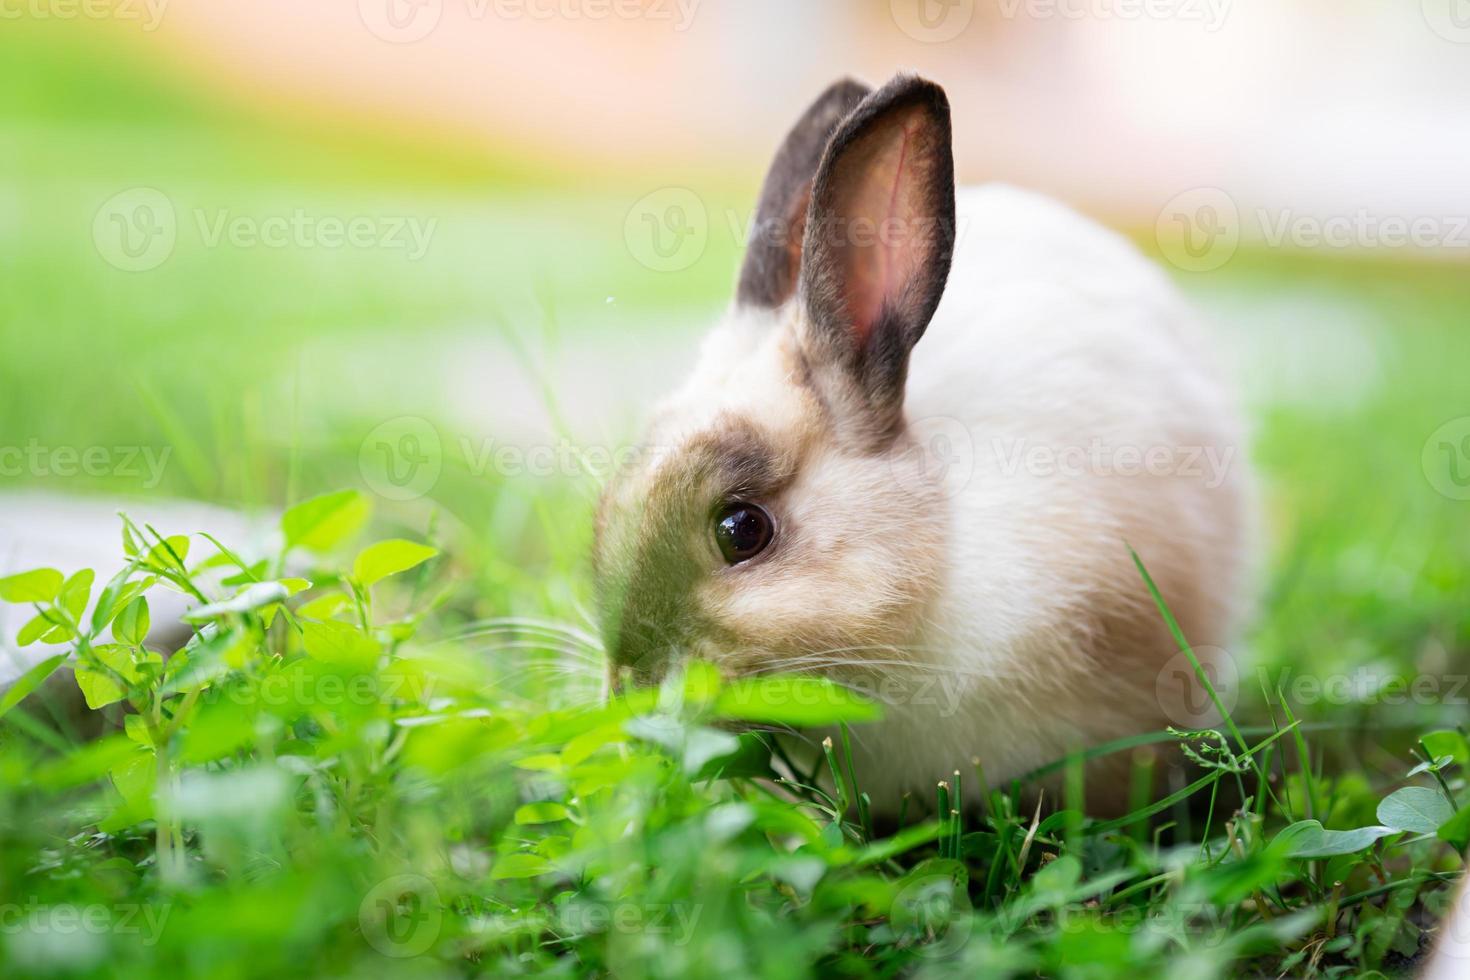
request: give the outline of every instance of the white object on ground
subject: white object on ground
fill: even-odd
[[[251,517],[219,507],[184,500],[120,500],[98,497],[78,497],[28,491],[0,493],[0,577],[39,567],[53,567],[68,575],[87,567],[96,572],[93,597],[111,577],[125,566],[119,512],[126,512],[137,525],[149,524],[165,535],[208,532],[248,561],[258,556],[276,527],[275,515]],[[0,604],[0,690],[4,690],[31,667],[64,648],[37,643],[22,649],[15,645],[16,634],[33,615],[29,609]],[[183,637],[181,617],[194,601],[160,584],[147,592],[153,626],[149,638],[159,643],[171,634]],[[195,561],[213,553],[212,545],[195,535],[192,546]]]

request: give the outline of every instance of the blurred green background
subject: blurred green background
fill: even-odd
[[[362,460],[374,433],[404,417],[428,420],[441,438],[443,472],[421,498],[379,501],[387,521],[422,528],[434,512],[455,539],[465,607],[477,614],[578,609],[586,600],[582,559],[595,480],[486,470],[485,446],[546,442],[558,430],[616,445],[727,299],[739,253],[740,227],[782,122],[764,123],[744,155],[700,162],[685,140],[654,164],[647,152],[567,155],[537,145],[334,109],[328,100],[212,80],[208,50],[187,35],[52,18],[8,21],[0,38],[0,442],[12,447],[145,447],[170,453],[156,486],[143,473],[7,470],[2,488],[118,500],[180,496],[262,511],[335,486],[374,486]],[[1384,675],[1464,671],[1470,631],[1465,603],[1470,543],[1457,422],[1468,415],[1464,369],[1470,362],[1470,287],[1463,250],[1274,248],[1246,236],[1223,264],[1198,273],[1165,265],[1221,329],[1221,344],[1238,367],[1255,426],[1270,566],[1255,647],[1267,663]],[[119,208],[142,190],[162,195],[175,220],[172,243],[161,256],[119,254]],[[665,260],[641,235],[690,195],[702,209],[707,231],[695,252]],[[310,223],[278,246],[211,231],[239,217],[251,235],[295,215]],[[1171,246],[1120,191],[1117,224],[1153,253]],[[367,245],[330,245],[320,222],[366,220]],[[567,127],[581,127],[582,107],[566,105]],[[1107,220],[1107,204],[1080,202]],[[738,135],[739,119],[713,121]],[[792,116],[780,105],[760,118]],[[1416,717],[1437,707],[1405,705]]]

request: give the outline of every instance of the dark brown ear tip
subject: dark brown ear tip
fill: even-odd
[[[817,185],[819,197],[824,183],[828,164],[841,155],[852,142],[871,130],[873,125],[895,113],[913,107],[923,108],[932,123],[931,135],[942,162],[952,166],[951,149],[952,127],[949,101],[942,87],[936,83],[915,74],[898,74],[868,96],[848,114],[833,134],[824,154],[824,165],[818,169]]]
[[[945,90],[938,83],[913,73],[899,73],[868,98],[872,103],[893,107],[918,104],[927,106],[938,117],[948,122],[950,114],[950,105]]]
[[[936,114],[941,115],[947,122],[951,114],[950,104],[945,91],[941,85],[924,79],[923,85]]]
[[[779,307],[794,291],[799,268],[799,250],[806,213],[806,199],[827,144],[845,120],[871,93],[870,87],[848,76],[831,83],[805,110],[779,147],[762,186],[756,216],[737,283],[736,298],[740,305],[771,308]]]
[[[830,119],[829,127],[833,128],[873,93],[871,87],[850,77],[843,77],[830,85],[814,100],[808,111],[807,117],[812,119],[823,118]]]
[[[859,101],[869,95],[872,91],[872,87],[850,76],[843,76],[831,84],[824,92],[821,98],[823,100],[830,98],[855,99]]]

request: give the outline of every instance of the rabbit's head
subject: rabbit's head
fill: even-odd
[[[871,658],[908,638],[944,575],[947,520],[940,489],[926,481],[903,410],[909,354],[933,316],[948,275],[956,232],[949,107],[942,88],[914,76],[900,76],[875,92],[849,80],[830,87],[802,117],[782,145],[764,183],[734,305],[706,341],[693,376],[657,410],[636,461],[610,481],[599,508],[594,562],[603,630],[614,680],[652,681],[687,655],[712,661],[733,674],[780,668],[824,671]]]

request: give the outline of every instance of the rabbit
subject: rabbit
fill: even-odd
[[[1188,638],[1205,650],[1232,646],[1246,611],[1251,559],[1251,483],[1235,406],[1193,315],[1166,277],[1122,238],[1048,199],[1003,185],[955,188],[948,96],[936,83],[903,73],[876,90],[846,79],[825,90],[786,137],[764,182],[732,306],[703,342],[692,376],[656,408],[636,460],[607,480],[597,511],[592,567],[612,683],[651,684],[690,656],[734,677],[780,672],[819,674],[882,701],[882,720],[852,728],[854,769],[876,812],[889,812],[906,792],[932,800],[936,781],[978,764],[990,784],[1001,784],[1085,746],[1164,727],[1178,717],[1164,693],[1195,681],[1132,560],[1135,549]]]

